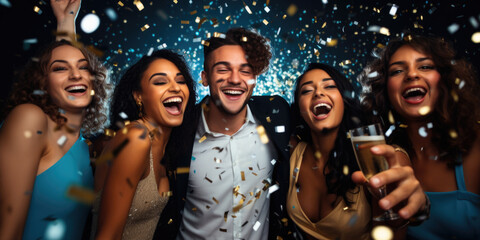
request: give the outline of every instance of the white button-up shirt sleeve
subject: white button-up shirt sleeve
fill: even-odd
[[[256,129],[258,125],[247,105],[247,115],[245,124],[232,136],[211,132],[205,120],[203,111],[196,135],[193,150],[185,205],[179,237],[181,239],[268,239],[268,225],[269,207],[268,188],[270,187],[274,160],[276,156],[275,149],[270,141],[266,144],[262,143]]]

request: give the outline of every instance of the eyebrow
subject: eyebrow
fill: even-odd
[[[158,75],[161,76],[167,76],[167,74],[162,72],[158,72],[160,73],[155,73],[150,76],[149,80],[150,80],[154,77]],[[177,76],[182,76],[184,75],[180,72],[175,75]]]
[[[229,62],[221,61],[219,62],[218,62],[212,65],[212,70],[215,66],[219,65],[222,65],[231,66],[231,64]],[[252,64],[246,63],[242,64],[241,63],[240,67],[247,67],[254,68],[250,65]]]
[[[306,81],[308,82],[304,82],[304,83],[300,85],[300,89],[301,88],[305,85],[314,83],[312,82],[314,81]],[[333,80],[333,78],[323,78],[322,81],[323,82],[331,80]]]
[[[404,61],[396,61],[398,62],[394,62],[389,65],[389,67],[393,66],[394,65],[403,65],[407,63]],[[414,61],[418,63],[419,62],[421,62],[427,60],[431,60],[431,58],[425,57],[421,58],[418,58]]]
[[[55,63],[57,62],[62,63],[68,64],[69,63],[65,60],[56,60],[52,61],[52,62],[49,67],[50,67]],[[79,59],[77,62],[77,63],[82,62],[88,62],[87,59]]]

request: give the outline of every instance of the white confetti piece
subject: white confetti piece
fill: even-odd
[[[279,125],[281,126],[276,126],[275,128],[275,132],[280,133],[284,133],[285,131],[285,126],[283,125]]]
[[[418,131],[419,135],[423,137],[427,137],[428,134],[427,133],[425,127],[424,128],[423,126],[419,128]]]
[[[398,9],[398,5],[394,4],[393,4],[389,12],[390,15],[394,16],[396,13]]]
[[[57,140],[57,144],[61,147],[63,147],[63,146],[65,143],[67,139],[68,138],[64,135],[63,135]]]
[[[259,221],[256,221],[256,222],[253,227],[253,230],[256,231],[257,231],[261,224]]]
[[[59,219],[55,219],[57,220],[50,221],[47,225],[45,229],[45,233],[44,238],[47,239],[63,239],[65,234],[66,229],[66,225],[63,220]]]
[[[451,24],[450,27],[449,25],[447,29],[451,35],[452,34],[453,34],[458,31],[458,30],[460,26],[456,23]]]

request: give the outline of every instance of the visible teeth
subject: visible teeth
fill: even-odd
[[[242,94],[242,91],[236,90],[227,90],[223,91],[224,93],[234,95],[238,95]]]
[[[172,97],[174,98],[170,98],[164,101],[163,103],[180,103],[182,102],[182,98],[178,97]]]
[[[314,108],[315,109],[321,107],[325,107],[329,110],[331,110],[332,107],[329,105],[325,103],[321,103],[317,104]]]
[[[86,87],[81,85],[77,85],[75,86],[71,86],[67,88],[66,87],[66,91],[70,91],[81,90],[86,90]]]
[[[418,87],[414,88],[411,88],[407,90],[406,90],[404,94],[406,95],[412,92],[416,91],[420,91],[421,93],[425,93],[425,90],[423,88],[419,88]]]

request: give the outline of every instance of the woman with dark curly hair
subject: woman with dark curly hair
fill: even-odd
[[[480,182],[480,141],[479,134],[480,104],[479,86],[472,67],[464,60],[455,58],[455,53],[451,46],[442,39],[432,37],[405,35],[402,39],[392,40],[375,61],[368,65],[359,79],[364,86],[363,103],[370,112],[376,112],[378,117],[382,119],[387,128],[388,142],[400,145],[410,153],[415,174],[432,203],[430,218],[419,227],[408,227],[408,237],[416,239],[436,239],[440,238],[473,239],[480,238]]]
[[[0,239],[27,239],[50,238],[51,228],[59,227],[64,239],[80,239],[89,210],[88,206],[75,199],[78,187],[89,189],[93,188],[93,178],[88,149],[82,135],[90,135],[101,129],[106,120],[104,104],[106,97],[106,70],[93,54],[84,49],[80,49],[65,41],[50,44],[38,57],[33,59],[22,73],[12,93],[4,115],[6,116],[0,131],[0,196]]]
[[[194,127],[189,121],[184,122],[184,117],[191,121],[195,102],[195,93],[194,82],[183,57],[169,50],[160,50],[143,57],[127,70],[116,87],[113,99],[111,119],[114,128],[119,129],[126,121],[126,126],[118,131],[105,148],[104,155],[113,153],[113,160],[107,164],[97,159],[95,178],[95,189],[102,192],[101,199],[97,198],[94,207],[94,219],[98,218],[98,230],[96,234],[96,239],[151,239],[160,216],[171,195],[173,177],[171,173],[175,164],[171,159],[176,159],[176,155],[183,147],[183,132]],[[94,232],[96,227],[94,222]]]
[[[291,218],[300,229],[305,232],[308,239],[370,239],[372,209],[378,210],[377,199],[373,198],[372,207],[369,202],[371,197],[362,186],[357,186],[352,180],[352,173],[358,169],[350,139],[347,138],[347,131],[362,125],[364,115],[358,100],[352,97],[354,92],[353,88],[345,77],[333,67],[318,63],[311,63],[302,75],[297,79],[292,108],[292,119],[295,127],[294,134],[300,141],[293,151],[290,161],[290,181],[287,200],[287,210]],[[381,180],[382,176],[395,175],[404,176],[401,180],[403,185],[411,185],[411,188],[398,187],[403,195],[389,206],[384,208],[390,208],[407,197],[415,196],[409,200],[416,199],[416,203],[405,207],[401,212],[408,209],[409,213],[399,212],[403,218],[409,218],[422,204],[424,199],[417,200],[423,194],[409,167],[401,167],[400,163],[408,161],[405,154],[396,151],[392,146],[384,145],[377,145],[374,154],[383,156],[391,163],[390,169],[375,176]]]

